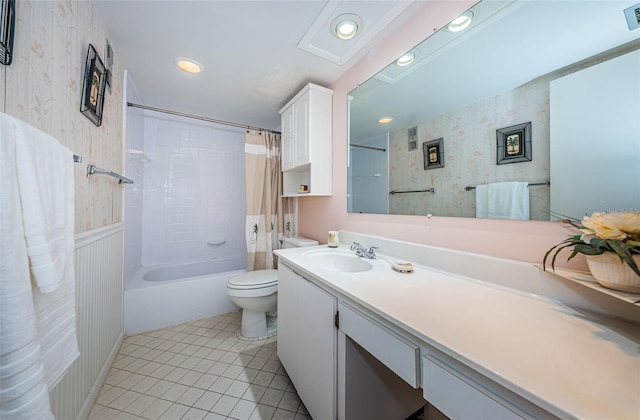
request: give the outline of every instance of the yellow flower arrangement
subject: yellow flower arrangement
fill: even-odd
[[[583,232],[571,236],[547,251],[543,260],[543,265],[546,269],[547,258],[553,253],[550,267],[554,268],[556,259],[560,251],[565,248],[574,247],[567,261],[572,259],[579,253],[586,255],[597,255],[607,252],[613,252],[640,277],[640,270],[633,258],[633,254],[640,254],[640,212],[619,212],[601,213],[597,212],[583,218],[581,226],[571,219],[565,221]]]

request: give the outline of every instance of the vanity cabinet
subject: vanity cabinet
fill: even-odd
[[[283,174],[283,196],[318,195],[331,195],[332,143],[332,90],[311,83],[306,86],[280,110],[282,126],[282,156],[281,163]],[[307,186],[306,190],[300,190],[300,186]]]
[[[337,308],[337,299],[282,264],[278,266],[278,320],[277,353],[280,360],[312,418],[317,419],[332,419],[336,417],[336,366],[337,330],[334,325],[334,318]]]

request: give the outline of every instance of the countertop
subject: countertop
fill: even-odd
[[[601,419],[640,418],[640,325],[573,309],[553,300],[417,264],[413,273],[403,274],[393,271],[387,262],[380,259],[368,260],[373,266],[373,270],[357,273],[335,272],[304,258],[306,252],[328,248],[324,246],[280,250],[276,252],[284,263],[307,278],[355,302],[428,345],[432,346],[555,415],[566,417]],[[345,247],[339,247],[336,252],[351,252]]]

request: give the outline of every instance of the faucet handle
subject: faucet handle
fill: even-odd
[[[362,249],[362,248],[361,244],[357,242],[353,242],[351,246],[350,245],[350,250],[354,251],[358,249]]]
[[[380,247],[376,246],[370,246],[367,252],[368,256],[368,258],[373,259],[375,259],[376,258],[375,249],[377,249]]]

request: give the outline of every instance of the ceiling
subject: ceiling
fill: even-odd
[[[472,9],[475,19],[466,31],[455,33],[442,29],[414,48],[417,53],[416,63],[403,68],[392,64],[351,92],[350,125],[350,138],[360,145],[386,132],[407,128],[429,119],[511,90],[534,79],[623,45],[638,49],[640,41],[640,29],[630,30],[623,11],[639,0],[600,0],[578,1],[536,0],[528,1],[492,0],[478,3]],[[375,122],[382,116],[391,116],[395,118],[391,124],[382,125]]]
[[[280,129],[278,110],[308,82],[327,86],[332,84],[374,45],[399,26],[421,4],[412,0],[352,0],[348,1],[286,0],[231,1],[157,0],[96,0],[96,10],[106,28],[107,35],[120,68],[127,69],[144,105],[211,118],[270,129]],[[330,22],[342,13],[354,13],[362,17],[364,29],[357,37],[349,41],[338,40],[330,31]],[[183,72],[173,63],[177,56],[191,57],[204,65],[204,71],[194,75]]]

